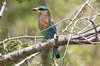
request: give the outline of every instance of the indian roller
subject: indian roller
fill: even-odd
[[[41,32],[45,39],[49,39],[54,38],[54,35],[58,33],[57,32],[56,27],[55,27],[52,19],[51,18],[50,12],[48,8],[44,6],[40,6],[36,8],[31,9],[33,10],[31,11],[37,11],[39,14],[38,25]],[[59,55],[58,47],[54,46],[53,50],[54,56],[56,56],[57,59],[60,58],[60,53]]]

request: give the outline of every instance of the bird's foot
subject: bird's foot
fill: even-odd
[[[46,42],[48,40],[44,38],[43,37],[42,43]]]

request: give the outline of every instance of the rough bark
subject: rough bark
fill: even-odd
[[[24,58],[34,53],[40,52],[44,50],[52,48],[54,45],[54,43],[59,46],[66,45],[67,44],[69,35],[60,35],[59,37],[58,35],[58,40],[56,41],[53,39],[46,41],[48,42],[33,44],[33,45],[22,49],[17,51],[15,51],[5,55],[1,55],[0,58],[0,64],[3,65],[8,63],[13,62],[19,59]],[[84,44],[93,44],[88,41],[84,39],[81,39],[83,38],[78,35],[73,35],[69,45],[74,45],[75,44],[79,45]],[[96,41],[95,39],[96,39],[95,35],[95,31],[94,31],[87,33],[88,34],[84,33],[86,34],[80,34],[86,37],[87,38],[88,36],[88,40],[89,40],[95,43],[98,42],[96,43],[100,43],[100,41]],[[100,39],[100,27],[98,27],[97,31],[98,29],[98,35]]]

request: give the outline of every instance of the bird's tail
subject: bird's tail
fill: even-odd
[[[60,58],[60,55],[57,47],[54,47],[53,50],[53,52],[57,59]]]

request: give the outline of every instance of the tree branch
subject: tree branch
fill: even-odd
[[[95,11],[95,9],[89,4],[90,0],[86,0],[86,1],[81,7],[74,17],[75,18],[71,19],[67,18],[67,17],[60,21],[55,24],[56,25],[62,22],[62,21],[69,20],[70,22],[71,23],[67,26],[66,27],[62,32],[65,32],[67,29],[68,28],[72,25],[73,22],[75,22],[73,28],[71,30],[69,35],[60,35],[58,36],[58,40],[56,41],[53,39],[47,41],[43,43],[36,43],[31,46],[27,47],[17,51],[12,52],[8,54],[2,55],[0,55],[0,66],[4,66],[2,65],[7,64],[15,61],[26,57],[28,56],[30,57],[28,59],[31,57],[33,57],[29,55],[31,55],[35,53],[44,51],[44,50],[52,48],[54,46],[54,42],[57,46],[61,46],[69,44],[70,45],[78,44],[76,45],[89,44],[93,44],[100,43],[100,41],[97,41],[95,40],[97,39],[99,40],[100,38],[100,24],[98,27],[94,25],[94,24],[93,21],[96,20],[97,16],[100,16],[100,14],[96,11]],[[78,27],[76,26],[77,22],[81,21],[79,20],[84,20],[82,19],[86,19],[91,22],[92,22],[92,23],[94,26],[92,31],[92,28],[88,30],[82,30],[82,32],[74,33],[73,31],[75,27]],[[81,19],[77,20],[76,19],[80,13],[81,13],[83,9],[86,5],[90,7],[93,11],[97,13],[96,14],[93,18],[90,18],[93,20],[88,19],[88,17],[84,18],[79,18]],[[5,43],[11,40],[24,39],[40,39],[44,37],[42,36],[20,36],[18,37],[14,37],[6,39],[0,43],[0,45]],[[2,7],[0,11],[0,16],[2,16],[6,6],[7,2],[7,0],[4,1],[6,2],[4,2]],[[19,63],[20,64],[26,61],[27,59],[27,57],[26,59]],[[50,27],[46,29],[46,30],[50,28]],[[27,35],[27,31],[26,29],[26,33]],[[70,40],[69,42],[69,38],[70,36]]]
[[[42,36],[20,36],[18,37],[14,37],[3,40],[0,44],[0,45],[5,43],[9,41],[9,40],[13,40],[22,39],[40,39],[44,37]]]
[[[33,54],[23,60],[14,66],[20,66],[21,65],[32,58],[38,55],[39,54],[41,53],[37,53]]]
[[[60,35],[59,37],[58,35],[58,40],[56,43],[54,39],[48,40],[47,42],[34,44],[33,45],[22,49],[17,51],[15,51],[5,55],[1,55],[0,58],[0,64],[3,65],[8,63],[13,62],[19,59],[24,58],[34,53],[40,52],[44,50],[52,48],[54,46],[53,42],[54,43],[59,46],[66,45],[67,44],[69,35]],[[70,45],[77,44],[77,45],[86,44],[92,44],[90,42],[84,39],[78,39],[81,37],[77,35],[75,36],[76,35],[72,35],[72,38],[70,42],[69,41]],[[93,38],[88,38],[89,40],[95,43],[100,43],[100,40],[99,42],[95,42],[95,38],[96,39],[95,35],[93,35]],[[94,30],[94,33],[90,32],[91,33],[86,33],[91,35],[95,33],[95,32]],[[100,35],[100,28],[98,31],[98,35]],[[100,39],[100,36],[99,37]]]
[[[90,0],[86,0],[86,2],[82,5],[80,9],[76,14],[72,20],[69,24],[70,25],[66,26],[64,30],[61,31],[64,32],[70,27],[77,17],[81,12],[84,7],[90,2]]]
[[[5,0],[0,11],[0,18],[1,18],[5,10],[8,0]]]

